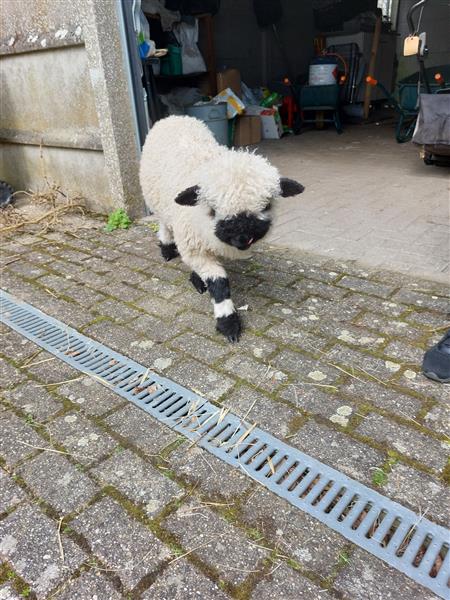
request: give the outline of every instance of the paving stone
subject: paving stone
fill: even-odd
[[[130,328],[138,333],[143,335],[148,339],[150,339],[156,343],[164,342],[181,333],[182,329],[179,324],[177,319],[168,320],[167,322],[156,318],[150,315],[145,315],[132,322]]]
[[[259,335],[265,331],[269,327],[274,324],[274,320],[270,318],[263,314],[261,314],[255,310],[250,310],[246,312],[239,312],[240,316],[242,325],[243,326],[244,334],[250,330],[258,333]]]
[[[81,373],[70,366],[50,353],[43,351],[36,358],[31,366],[27,367],[27,372],[31,373],[40,380],[44,384],[51,384],[79,378]],[[34,382],[30,384],[30,391],[34,392],[42,385]]]
[[[155,537],[152,532],[139,522],[131,518],[119,504],[109,498],[105,498],[87,509],[71,523],[71,527],[85,536],[94,554],[98,556],[107,566],[115,571],[119,576],[126,588],[131,589],[147,574],[157,569],[170,555],[170,550]]]
[[[84,281],[89,284],[88,274],[95,275],[92,271],[84,270],[84,267],[77,264],[66,262],[60,261],[53,257],[48,257],[51,259],[47,262],[46,267],[57,273],[61,274],[67,279],[72,279],[78,281]]]
[[[46,314],[58,319],[67,325],[79,329],[94,319],[95,315],[85,308],[74,302],[69,302],[51,295],[44,291],[37,291],[28,301],[34,306]]]
[[[275,597],[283,600],[299,600],[304,598],[306,600],[323,600],[327,595],[324,589],[318,586],[291,568],[286,565],[282,565],[281,567],[276,569],[269,581],[263,579],[255,588],[251,597],[252,600],[273,600]]]
[[[418,399],[399,392],[393,388],[389,387],[370,381],[361,381],[353,378],[340,388],[340,392],[351,398],[354,402],[363,403],[368,402],[378,407],[406,418],[410,417],[414,418],[415,414],[421,409],[422,403]]]
[[[50,436],[51,436],[66,448],[76,461],[84,465],[88,465],[102,458],[116,447],[117,443],[100,429],[94,425],[79,412],[72,412],[58,418],[47,425],[47,430]]]
[[[446,459],[450,453],[450,446],[440,442],[414,429],[410,429],[403,425],[390,421],[378,414],[370,413],[358,427],[357,431],[382,443],[387,444],[402,454],[414,459],[439,471],[446,465]]]
[[[270,340],[260,335],[254,335],[248,331],[245,331],[244,335],[239,339],[239,344],[225,346],[229,354],[244,354],[252,356],[259,359],[267,359],[277,348],[277,344]]]
[[[307,569],[316,572],[322,577],[326,577],[331,574],[344,544],[344,539],[338,534],[318,521],[269,491],[258,487],[255,493],[251,495],[251,500],[243,504],[242,518],[248,526],[258,530],[280,554],[286,555],[294,559]],[[267,543],[261,543],[264,547]]]
[[[424,350],[416,346],[409,345],[399,341],[391,341],[382,352],[387,356],[391,356],[405,365],[420,366],[423,360]]]
[[[102,321],[89,326],[85,331],[86,334],[116,351],[159,372],[163,372],[170,366],[178,360],[177,354],[161,345],[160,344],[161,338],[171,337],[171,333],[162,329],[155,328],[155,333],[151,332],[146,336],[146,331],[142,324],[139,326],[140,332],[132,329],[140,318],[131,323],[129,327],[123,327],[109,321]],[[174,336],[178,331],[173,332]]]
[[[92,472],[102,483],[113,486],[135,503],[142,506],[148,516],[153,517],[163,509],[170,501],[183,495],[184,490],[175,483],[163,475],[131,451],[127,450],[114,454],[108,459],[93,469]]]
[[[290,424],[297,413],[297,412],[280,402],[276,402],[263,394],[245,385],[241,385],[224,398],[222,402],[223,405],[230,408],[232,412],[245,419],[247,423],[252,424],[256,422],[258,426],[276,436],[283,437],[288,436]]]
[[[113,300],[104,300],[106,301],[100,302],[93,307],[93,312],[102,316],[105,316],[121,323],[127,323],[140,316],[142,316],[143,313],[121,302]]]
[[[215,583],[204,576],[186,561],[179,561],[171,565],[159,576],[154,584],[141,596],[142,600],[197,600],[201,599],[208,600],[225,600],[229,597],[223,592],[218,587]]]
[[[83,270],[79,270],[78,273],[72,273],[73,279],[84,284],[93,289],[99,292],[106,289],[109,295],[114,295],[113,290],[119,287],[122,293],[128,288],[135,289],[122,283],[112,282],[108,273],[98,273],[91,269],[85,269]],[[67,263],[62,263],[61,270],[64,274],[64,265]],[[120,295],[120,299],[128,299],[124,295]]]
[[[416,583],[400,572],[375,557],[360,549],[356,549],[349,560],[347,567],[340,572],[334,582],[333,587],[345,597],[354,600],[398,600],[404,598],[410,600],[436,600],[437,596],[430,591]]]
[[[118,268],[114,268],[109,275],[110,275],[112,281],[123,282],[132,285],[144,284],[148,280],[148,276],[145,274],[140,272],[134,271],[130,268],[126,267],[120,267]],[[132,266],[132,259],[130,256],[130,266]],[[144,291],[149,291],[145,288],[140,288]]]
[[[210,364],[215,362],[229,352],[229,346],[221,345],[198,335],[199,334],[185,333],[171,341],[171,346],[172,346],[189,354],[198,359]]]
[[[410,368],[399,376],[396,382],[396,384],[402,387],[406,392],[411,391],[418,393],[425,397],[433,399],[444,404],[449,404],[449,391],[447,385],[441,385],[427,378],[415,368],[415,371]]]
[[[55,255],[60,260],[72,262],[80,264],[90,258],[90,254],[86,252],[82,252],[78,250],[67,248],[60,246],[59,248],[56,244],[49,247],[48,251]]]
[[[301,274],[293,272],[277,270],[271,265],[269,266],[263,266],[258,268],[255,272],[258,277],[266,282],[272,282],[276,281],[277,285],[280,285],[289,287],[298,280]],[[254,281],[257,283],[257,280]]]
[[[422,326],[429,330],[436,328],[439,328],[443,326],[443,318],[441,314],[437,314],[426,310],[422,310],[418,311],[411,311],[405,316],[405,320],[416,326]],[[444,322],[448,322],[449,320],[444,317]]]
[[[379,334],[356,325],[345,324],[344,326],[340,326],[336,327],[333,323],[322,321],[317,325],[317,331],[324,335],[334,339],[337,339],[347,344],[364,348],[374,351],[379,351],[379,349],[386,341],[385,337]]]
[[[178,435],[145,413],[140,409],[131,405],[127,405],[110,416],[104,421],[109,427],[124,438],[130,443],[134,445],[147,454],[152,455],[158,454],[162,449],[178,439]]]
[[[0,600],[22,600],[23,596],[20,596],[15,592],[10,584],[2,584],[4,585],[0,585]]]
[[[425,415],[424,420],[425,425],[432,430],[447,436],[450,440],[450,407],[445,405],[436,405]]]
[[[125,283],[121,282],[109,282],[107,286],[108,295],[127,302],[135,302],[136,300],[145,296],[145,292]],[[105,288],[102,283],[100,289]],[[96,283],[92,285],[96,287]]]
[[[46,442],[32,428],[25,424],[25,422],[9,411],[5,411],[0,414],[0,454],[3,458],[7,466],[12,466],[21,460],[29,456],[35,451],[31,446],[42,446]]]
[[[57,392],[79,406],[82,412],[89,415],[101,415],[123,404],[127,401],[102,384],[98,383],[88,376],[85,376],[78,380],[65,384],[57,388]]]
[[[312,295],[336,301],[342,299],[346,295],[347,291],[339,287],[327,283],[306,279],[304,279],[293,285],[293,289],[297,290],[306,296]]]
[[[177,324],[180,330],[190,329],[194,331],[211,337],[215,336],[218,341],[225,338],[215,331],[215,324],[212,312],[208,315],[203,314],[196,312],[189,311],[182,313],[177,316]]]
[[[1,340],[2,343],[1,350],[4,355],[17,362],[23,364],[27,359],[41,349],[38,346],[15,331],[8,328],[6,328],[4,333],[2,333]]]
[[[297,306],[307,296],[309,292],[302,290],[291,288],[284,288],[273,284],[273,282],[263,282],[254,288],[254,293],[277,301],[287,305]]]
[[[177,314],[186,308],[186,298],[183,297],[182,301],[178,298],[172,298],[171,301],[154,296],[146,297],[137,301],[136,300],[136,305],[143,309],[147,313],[153,315],[158,318],[165,319],[175,319]]]
[[[185,360],[172,367],[167,373],[168,377],[172,379],[196,393],[209,400],[217,400],[225,393],[230,390],[234,383],[232,379],[205,366],[193,360]]]
[[[19,261],[15,262],[8,265],[8,270],[20,276],[25,277],[28,279],[35,279],[49,273],[46,269],[22,259]]]
[[[294,326],[288,321],[275,325],[266,331],[265,335],[278,339],[284,343],[295,346],[310,353],[315,354],[323,350],[328,342],[326,338],[307,332],[298,326]],[[289,314],[284,318],[289,319]],[[292,310],[290,309],[281,309],[284,310]]]
[[[345,275],[342,279],[340,279],[337,285],[346,287],[354,291],[366,293],[366,294],[378,296],[382,298],[388,298],[395,289],[395,286],[390,286],[365,279]]]
[[[290,261],[292,263],[290,267],[302,274],[305,277],[309,279],[314,279],[326,283],[330,283],[335,282],[338,277],[339,277],[339,273],[335,271],[331,271],[327,269],[319,268],[315,265],[310,267],[305,266],[302,268],[300,268]]]
[[[190,483],[199,484],[198,491],[205,494],[209,497],[218,497],[231,499],[244,493],[248,488],[251,482],[249,478],[237,469],[233,468],[201,448],[196,446],[190,447],[184,444],[172,453],[170,457],[170,465],[178,476],[179,474]]]
[[[346,302],[334,302],[314,296],[309,298],[300,304],[295,311],[293,316],[290,316],[290,320],[296,325],[306,330],[314,330],[322,322],[334,323],[335,326],[342,323],[348,323],[360,313],[360,309]]]
[[[62,514],[66,514],[78,510],[89,501],[98,490],[97,486],[89,478],[74,467],[63,455],[50,452],[44,452],[18,468],[18,472],[33,492],[48,503]]]
[[[56,595],[52,596],[52,600],[120,600],[124,597],[113,588],[110,582],[102,574],[91,571],[82,573],[79,577],[64,585],[61,590]]]
[[[364,371],[370,375],[384,381],[392,377],[401,367],[399,362],[386,360],[345,347],[340,344],[338,344],[327,352],[324,358],[329,364],[337,363],[353,374],[353,370],[360,371]]]
[[[163,526],[176,536],[187,551],[195,548],[195,553],[200,559],[219,571],[221,578],[229,581],[235,585],[242,583],[249,575],[259,572],[261,559],[267,557],[267,551],[257,547],[248,540],[241,531],[228,523],[203,505],[191,500],[187,505],[182,506],[177,512],[173,514],[164,522]]]
[[[0,514],[15,506],[27,497],[24,492],[15,482],[13,478],[2,469],[0,467]],[[1,594],[0,599],[1,600]]]
[[[311,383],[318,383],[322,385],[327,385],[331,384],[337,380],[340,374],[337,370],[329,366],[320,360],[311,359],[302,354],[287,350],[282,350],[276,357],[271,360],[271,364],[293,375],[295,381],[305,381]]]
[[[162,280],[157,277],[146,277],[145,280],[138,283],[138,287],[146,292],[148,295],[157,297],[158,298],[163,298],[167,300],[176,296],[180,293],[179,287]]]
[[[161,265],[154,262],[149,262],[146,271],[151,277],[156,277],[165,281],[179,285],[188,280],[188,272],[187,267],[183,267],[181,262],[176,265],[172,264],[168,265],[168,264]]]
[[[364,483],[370,483],[372,470],[384,461],[384,456],[378,451],[339,432],[309,420],[298,432],[294,437],[290,438],[290,444],[311,456],[343,472],[347,475]]]
[[[406,304],[418,306],[442,313],[448,313],[450,309],[450,302],[448,298],[439,297],[434,295],[430,295],[403,288],[392,297],[392,300],[402,302]]]
[[[4,359],[0,357],[0,390],[5,390],[10,388],[14,386],[23,381],[24,377],[23,373],[22,373],[12,365]]]
[[[49,392],[43,387],[36,387],[36,382],[30,380],[26,383],[20,385],[13,390],[7,391],[4,395],[5,399],[13,405],[22,410],[27,414],[29,414],[39,421],[44,421],[56,413],[63,408],[63,404],[59,401]]]
[[[368,313],[358,319],[358,324],[373,330],[378,334],[384,334],[390,336],[405,338],[409,340],[416,340],[423,336],[423,332],[409,325],[405,322],[400,320],[389,320],[379,315]]]
[[[402,504],[407,505],[416,512],[439,522],[444,526],[448,526],[448,521],[450,501],[450,488],[438,480],[425,473],[416,470],[408,466],[399,463],[393,466],[388,476],[388,481],[383,487],[381,491]]]
[[[376,313],[380,313],[392,318],[396,318],[408,310],[408,306],[389,300],[381,300],[378,298],[361,294],[355,292],[348,295],[345,300],[350,305],[358,308]]]
[[[280,397],[292,403],[303,411],[328,418],[340,413],[336,412],[344,406],[346,406],[346,411],[349,411],[348,417],[352,413],[354,409],[351,405],[352,403],[336,394],[325,392],[312,385],[299,382],[294,384],[287,385],[280,393]],[[344,419],[342,419],[340,424],[344,424]]]
[[[265,391],[273,391],[288,379],[286,373],[280,370],[273,368],[271,363],[264,364],[246,356],[236,355],[230,358],[224,363],[223,368],[230,373],[260,388]]]
[[[84,552],[62,533],[60,537],[64,553],[64,562],[62,560],[57,542],[57,524],[38,510],[36,506],[24,505],[0,522],[0,555],[8,560],[17,574],[25,580],[36,594],[38,599],[45,599],[54,587],[70,576],[72,572],[80,566],[84,559]]]

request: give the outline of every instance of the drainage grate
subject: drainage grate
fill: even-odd
[[[182,434],[225,462],[244,471],[249,476],[305,512],[313,516],[357,545],[378,557],[443,598],[449,598],[449,576],[450,572],[449,531],[433,523],[322,463],[295,449],[256,427],[249,425],[225,409],[221,409],[192,392],[167,379],[152,373],[143,366],[89,338],[23,302],[0,290],[0,320],[70,365],[101,382],[166,425]]]

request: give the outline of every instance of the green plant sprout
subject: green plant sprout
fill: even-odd
[[[105,227],[106,231],[111,232],[117,229],[128,229],[132,222],[132,221],[123,208],[119,208],[111,213],[108,218],[107,226]]]

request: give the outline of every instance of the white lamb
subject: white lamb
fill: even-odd
[[[218,258],[244,258],[249,248],[267,233],[271,225],[270,211],[272,200],[280,196],[292,196],[301,193],[304,188],[297,182],[280,176],[278,170],[261,156],[241,150],[231,150],[218,144],[205,124],[194,118],[186,116],[171,116],[156,123],[148,134],[142,153],[140,169],[140,180],[146,204],[159,220],[159,237],[162,256],[168,261],[180,254],[184,263],[192,269],[190,280],[199,293],[208,290],[214,303],[217,330],[234,343],[240,338],[241,324],[231,299],[227,274]]]

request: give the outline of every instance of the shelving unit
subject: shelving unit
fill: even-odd
[[[207,69],[205,72],[177,75],[154,75],[156,83],[161,85],[165,92],[175,85],[183,85],[196,83],[202,90],[205,94],[213,96],[217,94],[216,69],[216,65],[214,39],[213,18],[211,14],[199,14],[194,16],[198,19],[199,25],[199,47],[206,64]],[[151,20],[160,20],[160,15],[144,13],[149,20],[151,29]]]

